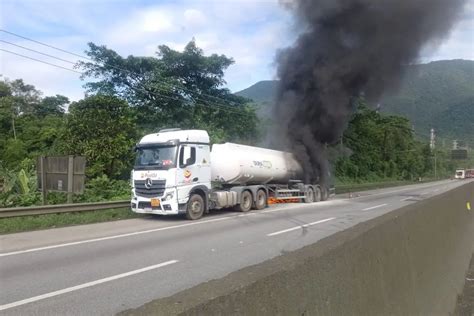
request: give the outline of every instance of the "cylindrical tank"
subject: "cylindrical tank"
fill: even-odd
[[[300,165],[291,153],[284,152],[262,148],[229,143],[223,144],[214,144],[211,153],[211,180],[220,182],[224,184],[239,184],[244,185],[273,183],[278,184],[286,184],[290,179],[295,180],[299,180],[302,170]]]

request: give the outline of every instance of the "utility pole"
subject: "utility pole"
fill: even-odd
[[[430,132],[430,148],[434,156],[434,174],[436,180],[437,178],[437,160],[435,146],[435,131],[433,127]]]
[[[432,128],[430,132],[430,149],[433,151],[435,148],[435,130]]]

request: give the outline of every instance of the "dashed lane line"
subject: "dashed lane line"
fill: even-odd
[[[79,290],[90,287],[120,279],[141,273],[153,270],[167,266],[178,262],[178,260],[171,260],[158,264],[154,265],[131,271],[124,273],[89,282],[59,290],[47,293],[29,298],[14,302],[2,305],[0,305],[0,311],[6,310],[12,308],[31,303],[46,299]]]
[[[283,230],[267,234],[268,237],[270,237],[297,230],[309,227],[315,225],[330,221],[336,219],[335,217],[331,217],[333,218],[329,218],[306,224],[298,226]]]
[[[389,205],[387,204],[382,204],[378,205],[370,207],[363,209],[363,211],[366,211],[375,209],[383,207]]]

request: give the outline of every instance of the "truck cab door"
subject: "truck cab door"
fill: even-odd
[[[178,200],[188,199],[189,193],[194,187],[203,185],[210,190],[210,179],[209,146],[207,145],[193,144],[184,144],[180,146],[178,154],[177,177],[176,181],[178,189]]]

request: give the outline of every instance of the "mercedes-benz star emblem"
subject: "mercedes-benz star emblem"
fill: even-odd
[[[145,181],[145,188],[147,189],[151,189],[153,182],[151,178],[147,178]]]

